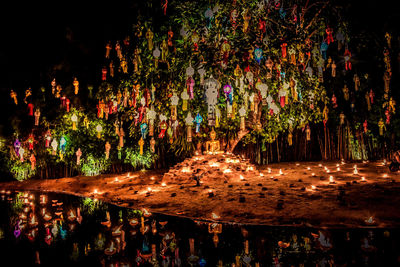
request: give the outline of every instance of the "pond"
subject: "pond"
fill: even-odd
[[[398,266],[400,260],[399,245],[399,229],[377,229],[373,228],[353,229],[325,229],[290,227],[280,227],[234,224],[220,224],[213,222],[198,221],[149,213],[146,209],[140,210],[123,208],[93,199],[51,193],[31,192],[4,192],[0,193],[0,254],[2,262],[10,262],[14,266],[167,266],[346,266]]]

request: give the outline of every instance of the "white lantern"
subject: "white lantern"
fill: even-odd
[[[97,134],[97,138],[100,138],[101,137],[101,133],[103,129],[103,128],[99,123],[96,127]]]

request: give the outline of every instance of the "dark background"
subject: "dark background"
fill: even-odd
[[[77,77],[83,87],[88,84],[97,85],[100,81],[106,41],[122,39],[132,32],[132,25],[136,22],[138,15],[151,18],[156,25],[162,23],[161,1],[116,0],[104,2],[88,0],[71,0],[67,1],[54,1],[50,4],[42,1],[11,1],[0,8],[0,31],[1,35],[0,48],[0,105],[3,115],[0,121],[0,125],[4,125],[10,111],[9,106],[12,102],[9,93],[11,89],[17,92],[21,101],[26,88],[31,87],[34,92],[44,85],[49,90],[52,78],[56,77],[58,82],[65,85],[73,82],[73,76]],[[377,39],[384,41],[384,32],[399,32],[400,10],[395,5],[396,1],[375,1],[371,0],[363,1],[358,0],[354,1],[332,0],[339,5],[345,5],[348,18],[352,23],[352,32],[361,34],[366,31],[373,32]],[[397,33],[391,42],[397,42]],[[147,7],[151,1],[154,8]]]

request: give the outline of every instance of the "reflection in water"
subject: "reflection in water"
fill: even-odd
[[[250,226],[212,222],[193,221],[186,219],[152,214],[146,209],[139,210],[120,208],[94,199],[52,194],[25,192],[5,192],[0,194],[0,238],[2,261],[15,263],[11,266],[29,266],[34,265],[51,266],[209,266],[399,266],[399,229],[327,229],[283,227]]]

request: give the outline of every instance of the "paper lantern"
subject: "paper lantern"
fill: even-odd
[[[51,141],[51,145],[53,149],[53,153],[51,154],[56,155],[56,152],[58,147],[58,143],[56,139],[54,138],[52,142]]]
[[[96,127],[97,134],[97,138],[101,138],[101,133],[103,129],[103,128],[99,123]]]
[[[157,113],[155,112],[154,107],[150,107],[152,108],[147,112],[147,116],[149,123],[149,136],[153,136],[154,134],[154,121],[156,118]]]
[[[194,120],[194,119],[191,114],[191,112],[189,112],[186,117],[185,121],[187,128],[187,142],[191,142],[192,140],[192,128],[191,128],[193,124]]]
[[[75,154],[76,154],[77,160],[76,164],[79,165],[80,165],[80,159],[82,155],[82,152],[80,148],[78,148],[78,149]]]
[[[185,89],[181,94],[181,97],[183,101],[182,108],[183,111],[186,111],[188,109],[188,105],[189,95]]]
[[[110,143],[107,141],[105,145],[105,149],[106,159],[109,159],[109,155],[111,147]]]
[[[177,118],[177,106],[179,101],[179,97],[177,96],[175,92],[174,92],[171,98],[171,117],[173,121],[174,119],[174,122]]]
[[[75,76],[73,83],[75,96],[76,94],[77,96],[79,89],[79,82]]]
[[[72,126],[72,130],[76,130],[77,129],[76,127],[76,123],[78,119],[76,114],[75,113],[71,116]]]

